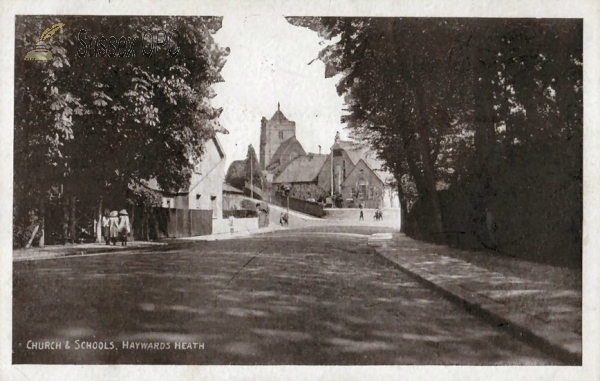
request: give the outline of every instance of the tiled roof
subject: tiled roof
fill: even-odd
[[[293,149],[299,150],[299,155],[306,155],[306,153],[302,146],[294,135],[280,145],[271,159],[271,163],[276,163],[274,162],[280,161],[281,157],[289,152]]]
[[[272,183],[289,183],[308,182],[312,182],[316,180],[319,173],[329,155],[325,154],[315,154],[312,153],[299,157],[292,161]]]

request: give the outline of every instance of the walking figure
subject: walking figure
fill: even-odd
[[[124,209],[119,212],[119,221],[118,226],[119,236],[121,243],[122,246],[127,246],[127,237],[131,230],[130,222],[129,220],[127,211]]]
[[[106,245],[110,245],[110,216],[109,218],[110,213],[108,209],[106,209],[103,216],[101,221],[102,225],[102,235],[105,241]]]
[[[115,246],[117,241],[119,230],[119,223],[118,212],[116,211],[112,211],[109,216],[109,233],[110,243],[114,244]]]
[[[360,211],[359,220],[360,222],[360,220],[364,220],[364,214],[362,208]]]

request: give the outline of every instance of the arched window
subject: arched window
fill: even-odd
[[[368,185],[367,181],[363,178],[360,178],[358,181],[358,199],[361,200],[361,201],[366,199],[367,197]]]
[[[284,136],[284,132],[283,131],[279,131],[279,136],[280,140],[283,140]]]
[[[343,174],[342,176],[344,180],[346,177],[346,162],[347,161],[343,160]]]
[[[342,175],[339,163],[338,165],[336,165],[337,181],[338,194],[339,193],[341,193],[341,184],[343,181]]]

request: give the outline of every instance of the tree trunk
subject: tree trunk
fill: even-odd
[[[495,143],[495,112],[493,108],[494,104],[494,90],[490,83],[495,75],[493,61],[496,57],[487,57],[484,49],[476,43],[471,50],[472,77],[474,104],[474,140],[476,165],[475,174],[477,178],[477,183],[470,196],[474,211],[479,221],[477,229],[484,230],[485,213],[487,207],[488,197],[493,191],[491,187],[491,176],[490,165]],[[510,128],[506,134],[510,135]]]
[[[144,207],[143,222],[144,220],[144,231],[143,229],[144,235],[144,239],[145,241],[149,241],[149,220],[148,216],[149,212],[148,211],[148,207]]]
[[[63,211],[63,222],[62,220],[63,228],[63,244],[67,243],[69,239],[69,198],[65,196],[63,196],[63,205],[62,203]]]
[[[41,236],[39,240],[39,247],[41,248],[45,247],[45,199],[43,195],[40,201],[40,220]]]
[[[401,182],[398,178],[397,180],[398,186],[397,185],[398,190],[398,194],[400,210],[400,229],[399,229],[401,233],[405,233],[408,214],[406,199],[404,196],[403,190],[402,189]]]
[[[70,202],[70,209],[69,228],[71,237],[71,241],[72,243],[76,243],[77,237],[77,228],[76,207],[76,197],[72,195]]]
[[[445,240],[443,236],[444,231],[442,217],[442,212],[439,198],[436,187],[436,182],[434,168],[434,162],[431,156],[431,152],[429,128],[426,117],[426,113],[424,95],[422,86],[415,86],[415,100],[417,111],[417,126],[419,134],[417,145],[422,164],[423,176],[425,191],[424,197],[430,207],[433,220],[433,233],[435,242],[439,242],[443,243]]]
[[[96,228],[96,242],[101,244],[103,239],[102,234],[102,211],[103,203],[101,198],[98,204],[97,222],[98,221]]]
[[[130,236],[132,241],[135,241],[134,228],[134,223],[136,206],[135,203],[132,207],[131,214],[131,221],[130,219],[131,231]]]

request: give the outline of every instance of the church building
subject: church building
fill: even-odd
[[[307,155],[302,146],[296,138],[296,123],[287,119],[280,109],[280,105],[278,103],[278,109],[272,117],[268,121],[264,116],[261,121],[260,146],[260,152],[259,157],[261,168],[267,172],[267,179],[272,181],[269,176],[273,177],[279,175],[286,166],[297,157]]]
[[[338,133],[329,154],[307,153],[296,137],[296,123],[288,119],[281,110],[279,103],[277,110],[270,119],[263,117],[261,121],[259,161],[262,170],[267,180],[275,189],[284,184],[291,185],[291,196],[308,201],[324,201],[325,197],[333,196],[338,207],[353,207],[378,208],[394,206],[393,197],[389,196],[395,193],[385,181],[389,174],[380,170],[381,162],[373,158],[366,149],[353,142],[341,140]]]

